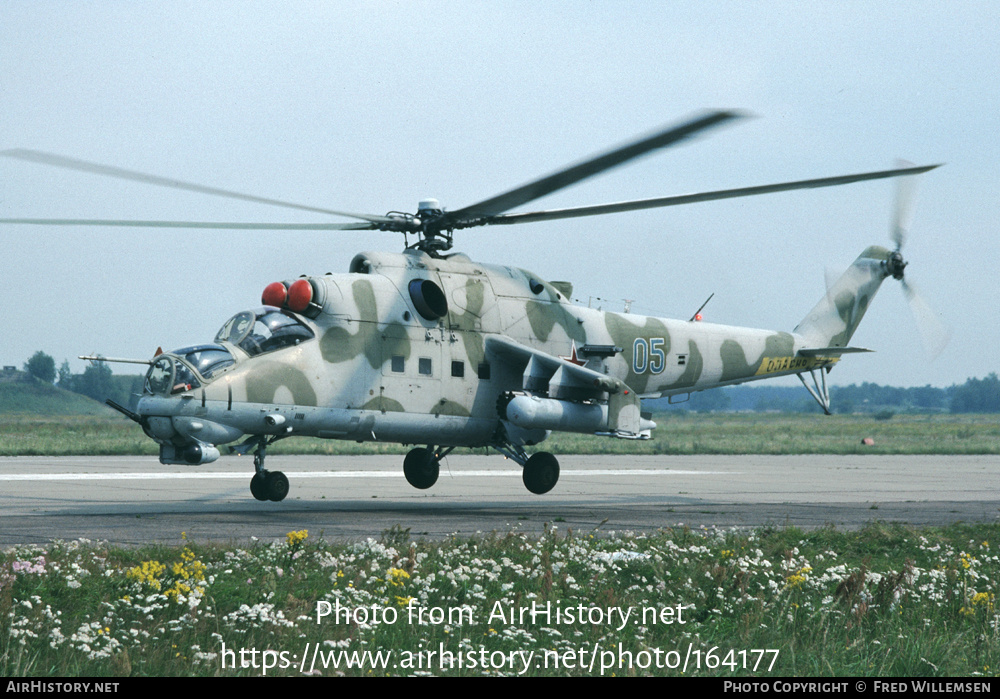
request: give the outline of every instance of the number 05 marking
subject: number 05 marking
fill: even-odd
[[[648,339],[639,337],[635,339],[633,347],[633,372],[639,374],[649,372],[653,374],[659,374],[664,371],[666,364],[666,357],[663,349],[665,338],[652,338]]]

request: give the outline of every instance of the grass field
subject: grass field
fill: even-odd
[[[988,524],[921,530],[875,523],[859,531],[776,529],[737,531],[673,529],[647,535],[549,529],[541,537],[510,531],[442,542],[413,541],[402,527],[356,543],[313,542],[305,531],[289,532],[287,539],[237,548],[197,544],[178,532],[177,545],[129,549],[83,541],[17,547],[0,554],[0,675],[9,676],[448,675],[858,677],[995,677],[1000,659],[1000,622],[995,597],[1000,575],[1000,526]]]
[[[1000,414],[976,415],[901,415],[874,417],[867,415],[734,414],[667,413],[654,416],[659,425],[650,441],[633,441],[574,434],[555,434],[540,447],[558,454],[772,454],[826,453],[835,454],[1000,454]],[[0,416],[0,456],[47,455],[157,455],[157,445],[146,437],[134,422],[115,416],[38,416],[9,414]],[[307,438],[293,438],[274,443],[270,453],[339,454],[404,453],[408,447],[385,443],[361,443]],[[861,444],[865,436],[874,439],[872,447]]]

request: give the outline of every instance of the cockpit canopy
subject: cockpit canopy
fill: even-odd
[[[200,386],[203,381],[209,381],[219,372],[235,363],[235,359],[224,346],[212,344],[207,344],[178,349],[168,354],[162,355],[154,361],[146,376],[144,391],[149,394],[172,394],[184,392]]]
[[[228,342],[240,348],[252,357],[258,355],[297,345],[314,337],[314,332],[293,315],[275,307],[265,306],[253,311],[246,311],[236,314],[224,324],[215,338],[215,342]]]
[[[144,393],[166,395],[186,392],[209,382],[228,367],[236,363],[237,359],[224,344],[205,344],[178,349],[155,358],[146,376],[144,387]],[[313,331],[293,315],[274,307],[266,306],[255,310],[238,313],[225,323],[215,338],[215,343],[229,343],[238,347],[251,357],[293,346],[315,337]]]

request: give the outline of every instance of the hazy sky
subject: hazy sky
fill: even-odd
[[[415,210],[419,198],[434,197],[457,209],[706,108],[740,108],[756,116],[533,203],[527,209],[574,206],[884,169],[900,156],[919,164],[947,163],[919,179],[906,274],[954,330],[948,349],[929,363],[898,283],[887,281],[852,342],[878,352],[846,357],[830,376],[833,384],[947,385],[998,370],[998,196],[1000,185],[1000,5],[994,2],[357,2],[33,2],[0,2],[0,149],[31,148],[254,194],[349,211]],[[790,331],[824,293],[824,269],[844,270],[869,243],[888,244],[894,184],[878,182],[610,216],[457,232],[457,248],[479,261],[519,265],[549,279],[573,281],[577,298],[601,297],[613,311],[634,298],[633,312],[687,318],[713,292],[706,321]],[[209,341],[233,312],[258,305],[265,284],[306,273],[345,272],[355,252],[402,249],[402,236],[386,233],[277,233],[2,227],[0,277],[7,300],[0,363],[20,365],[38,349],[82,371],[78,353],[147,357],[155,350]],[[325,222],[333,219],[0,159],[0,217],[115,218]]]

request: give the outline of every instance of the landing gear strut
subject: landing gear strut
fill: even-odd
[[[289,492],[289,482],[285,474],[279,471],[269,471],[264,468],[264,464],[267,446],[277,439],[260,436],[249,440],[235,450],[242,449],[244,454],[252,447],[256,445],[254,452],[254,460],[255,474],[251,480],[250,487],[251,492],[255,499],[262,501],[270,500],[276,502],[283,501]]]
[[[455,448],[449,447],[441,451],[430,445],[425,448],[416,448],[411,450],[404,459],[404,474],[408,482],[414,487],[420,489],[428,489],[436,483],[439,475],[439,461]]]

